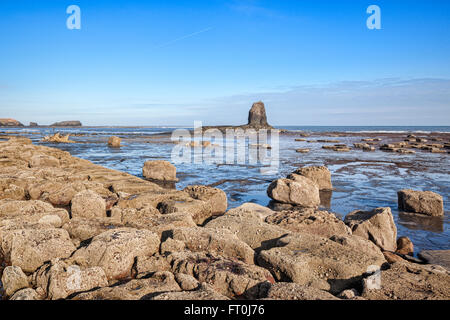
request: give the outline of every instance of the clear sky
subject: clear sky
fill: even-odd
[[[31,121],[46,124],[62,120],[80,120],[86,125],[193,125],[193,120],[201,120],[206,124],[240,124],[246,122],[248,109],[254,101],[264,100],[270,123],[277,125],[450,125],[450,1],[391,0],[387,1],[261,0],[202,1],[72,0],[62,1],[0,0],[0,117],[12,117],[26,124]],[[81,30],[68,30],[66,8],[73,4],[81,7]],[[373,4],[381,8],[381,30],[369,30],[366,25],[368,6]]]

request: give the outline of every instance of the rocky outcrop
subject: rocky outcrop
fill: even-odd
[[[429,191],[417,191],[405,189],[398,192],[398,205],[399,209],[406,212],[410,212],[423,214],[431,216],[444,216],[443,200],[442,196],[436,193]]]
[[[409,255],[413,256],[414,252],[414,246],[412,241],[407,237],[401,237],[397,239],[397,246],[396,253],[398,253],[404,255]]]
[[[384,208],[378,208],[371,211],[354,211],[346,215],[344,222],[351,228],[353,235],[357,235],[369,240],[370,240],[383,250],[391,251],[395,251],[396,249],[397,229],[395,225],[392,213],[389,207]]]
[[[42,142],[59,143],[74,143],[76,142],[69,139],[70,135],[68,134],[64,136],[65,135],[62,135],[58,132],[53,135],[49,136],[45,136],[42,140]]]
[[[23,127],[23,124],[18,121],[14,119],[8,118],[0,118],[0,127]]]
[[[211,213],[214,215],[220,215],[225,213],[227,209],[227,197],[224,191],[216,188],[205,186],[201,186],[197,185],[195,186],[189,186],[183,189],[183,191],[189,194],[192,198],[204,201],[208,203],[211,207]]]
[[[25,275],[20,267],[16,266],[8,266],[3,270],[3,274],[1,280],[3,287],[7,296],[11,296],[17,291],[24,288],[27,288],[29,285],[27,276]]]
[[[279,282],[270,286],[267,293],[264,297],[265,300],[340,300],[328,292],[323,290],[318,289],[308,286],[304,286],[296,283],[284,282]]]
[[[265,106],[263,102],[260,101],[253,104],[252,107],[249,112],[248,121],[248,126],[253,127],[267,127],[269,128],[270,126],[267,121]]]
[[[143,176],[148,179],[164,181],[179,181],[176,177],[176,167],[167,161],[159,160],[153,161],[145,161],[143,168]]]
[[[74,195],[71,201],[71,211],[72,217],[77,218],[77,217],[86,218],[99,218],[106,217],[106,203],[104,199],[95,192],[91,190],[84,190]]]
[[[82,125],[83,124],[79,121],[75,120],[70,120],[72,121],[63,121],[54,123],[50,126],[55,127],[81,127]]]

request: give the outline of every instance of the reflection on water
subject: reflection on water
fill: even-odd
[[[333,192],[321,192],[321,206],[342,216],[354,210],[370,210],[377,207],[391,207],[398,230],[398,236],[407,236],[411,238],[417,250],[426,249],[450,249],[449,213],[450,209],[450,155],[429,153],[417,150],[417,154],[404,154],[355,150],[348,152],[338,152],[322,149],[323,143],[309,143],[305,141],[294,141],[301,135],[280,135],[280,171],[261,176],[260,165],[239,165],[192,163],[176,164],[179,181],[175,184],[177,189],[182,189],[188,185],[197,184],[216,186],[227,193],[230,208],[236,207],[245,202],[254,202],[266,206],[270,201],[266,193],[267,188],[272,180],[286,176],[299,167],[310,165],[326,165],[332,173]],[[70,152],[73,155],[112,169],[124,171],[142,178],[142,168],[145,161],[159,159],[170,160],[173,144],[170,140],[170,136],[157,136],[162,132],[171,132],[170,128],[79,128],[75,129],[57,129],[66,133],[78,133],[69,139],[81,142],[74,144],[44,144]],[[397,191],[405,188],[435,191],[443,196],[446,216],[440,219],[400,214],[397,208]],[[337,140],[350,146],[363,138],[367,138],[367,134],[329,134],[313,135],[307,140],[330,139]],[[10,130],[21,132],[38,144],[43,135],[48,135],[56,130],[48,128],[33,128],[32,132],[15,128]],[[112,134],[122,138],[122,148],[109,148],[106,141]],[[381,144],[404,139],[407,133],[395,137],[380,133]],[[307,148],[311,151],[305,154],[295,152],[300,148]]]
[[[404,226],[410,229],[415,230],[423,230],[435,232],[444,232],[444,217],[434,217],[418,214],[402,212],[399,212],[399,222]]]

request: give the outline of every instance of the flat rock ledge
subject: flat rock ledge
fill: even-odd
[[[196,185],[187,187],[183,190],[165,189],[152,182],[121,172],[105,168],[75,157],[58,149],[34,145],[21,138],[0,143],[0,276],[1,280],[0,295],[3,299],[20,300],[217,300],[240,299],[286,300],[387,299],[450,299],[450,273],[443,266],[447,255],[423,252],[423,256],[435,264],[415,264],[415,260],[393,259],[389,251],[410,252],[413,245],[404,239],[396,242],[396,229],[389,210],[383,207],[370,212],[354,212],[345,222],[330,212],[317,210],[318,190],[332,188],[328,173],[323,168],[297,172],[295,177],[274,185],[273,195],[281,200],[302,202],[303,208],[276,212],[266,207],[248,203],[228,211],[226,193],[216,188]],[[175,173],[172,167],[166,165],[168,176],[172,179]],[[307,189],[305,200],[300,197],[303,187]],[[254,118],[264,124],[264,115]],[[381,277],[381,284],[377,287],[377,277]]]

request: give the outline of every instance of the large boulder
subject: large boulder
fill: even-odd
[[[325,237],[330,237],[334,235],[347,236],[351,235],[352,233],[350,229],[341,219],[337,218],[334,214],[327,211],[321,211],[309,208],[294,211],[290,210],[280,211],[268,216],[265,220],[266,222],[283,228],[293,232],[305,232],[318,235]]]
[[[216,229],[210,228],[203,228],[197,227],[195,228],[180,228],[172,230],[169,233],[170,238],[183,242],[186,248],[194,252],[203,252],[215,254],[221,254],[226,257],[235,258],[249,264],[254,264],[254,251],[245,242],[241,241],[238,237],[228,230],[221,228]]]
[[[190,214],[194,222],[198,225],[202,225],[213,216],[212,212],[211,203],[205,201],[194,199],[189,197],[187,198],[181,197],[163,201],[158,204],[158,209],[162,214],[179,213],[185,213]]]
[[[265,107],[263,102],[260,101],[253,104],[252,107],[249,112],[248,120],[248,124],[249,126],[262,127],[269,127],[267,120],[266,112]]]
[[[331,174],[327,167],[323,166],[309,166],[300,168],[293,172],[294,175],[301,175],[306,177],[310,179],[317,184],[319,190],[332,190]]]
[[[211,207],[212,213],[214,215],[219,215],[225,213],[227,209],[227,197],[224,191],[220,190],[221,189],[211,187],[198,185],[190,186],[183,189],[183,191],[189,194],[192,198],[204,201],[209,203]]]
[[[287,179],[277,179],[270,184],[267,190],[268,196],[274,200],[283,203],[290,204],[302,207],[313,208],[317,208],[320,204],[320,200],[319,189],[313,181],[305,177],[297,175],[295,180]]]
[[[400,210],[408,212],[419,213],[431,216],[444,216],[443,198],[439,194],[429,191],[417,191],[406,189],[404,190],[398,191],[398,206]]]
[[[78,193],[72,198],[71,205],[71,209],[72,217],[97,218],[106,217],[106,203],[104,199],[99,195],[95,192],[91,190],[85,190]]]
[[[177,292],[181,290],[175,279],[173,274],[170,272],[165,271],[161,272],[156,272],[147,277],[139,279],[133,279],[129,281],[101,288],[87,292],[78,294],[73,297],[73,300],[138,300],[149,295],[155,295],[162,292]]]
[[[17,200],[0,200],[0,219],[18,219],[23,222],[28,222],[33,223],[40,222],[44,223],[49,221],[50,218],[58,217],[61,221],[56,225],[49,223],[59,228],[63,223],[69,222],[69,215],[67,211],[63,209],[55,208],[50,204],[42,201],[36,200],[21,201]]]
[[[159,160],[153,161],[145,161],[143,169],[143,176],[148,179],[164,181],[179,181],[176,177],[176,167],[167,161]]]
[[[138,230],[130,228],[117,228],[119,229],[110,230],[95,236],[88,245],[77,250],[71,257],[71,263],[76,264],[82,267],[88,267],[99,266],[104,270],[108,280],[115,279],[122,279],[130,276],[132,267],[137,256],[147,255],[151,256],[158,251],[160,243],[159,237],[154,233],[148,230]]]
[[[41,290],[48,299],[54,300],[67,298],[70,295],[77,292],[87,291],[94,288],[107,286],[108,284],[107,278],[103,269],[99,267],[81,268],[77,265],[69,265],[65,262],[59,259],[55,259],[39,268],[33,275],[33,281],[37,287],[41,288]]]
[[[379,275],[379,287],[372,287],[364,285],[362,296],[363,298],[373,300],[448,300],[450,296],[450,274],[443,269],[432,266],[425,266],[417,264],[405,262],[397,262],[390,265],[388,269],[382,270]]]
[[[319,289],[328,291],[335,294],[354,286],[359,282],[370,266],[381,266],[385,261],[383,255],[376,255],[344,245],[325,238],[305,233],[306,234],[294,234],[288,235],[278,240],[277,246],[271,249],[261,251],[257,258],[258,264],[259,265],[271,271],[277,281],[295,282],[302,285],[309,286]]]
[[[267,282],[273,283],[275,282],[269,271],[263,268],[253,265],[246,264],[237,260],[226,258],[222,256],[199,252],[194,253],[186,251],[184,252],[178,252],[170,254],[168,258],[174,273],[182,273],[190,275],[194,277],[200,282],[205,282],[213,286],[217,292],[230,298],[240,298],[255,299],[260,297],[260,285]]]
[[[33,272],[45,262],[55,258],[68,258],[76,248],[73,244],[66,230],[54,228],[44,228],[40,229],[21,229],[10,232],[11,245],[9,251],[3,240],[2,247],[3,254],[8,262],[9,260],[11,265],[18,266],[25,272]]]
[[[204,227],[209,228],[218,229],[222,228],[230,231],[238,237],[242,241],[248,244],[253,249],[256,251],[272,247],[276,243],[277,239],[287,234],[289,231],[274,225],[269,224],[263,221],[270,215],[274,213],[273,211],[265,207],[256,204],[246,203],[237,208],[230,210],[225,214],[208,222]]]
[[[27,288],[29,285],[28,279],[20,267],[16,266],[8,266],[3,270],[3,274],[1,280],[3,287],[7,296],[11,296],[17,291],[24,288]]]
[[[352,230],[353,235],[358,235],[373,242],[383,250],[390,251],[396,251],[397,228],[394,222],[393,216],[389,207],[379,208],[370,211],[362,211],[356,210],[346,215],[344,221]]]

